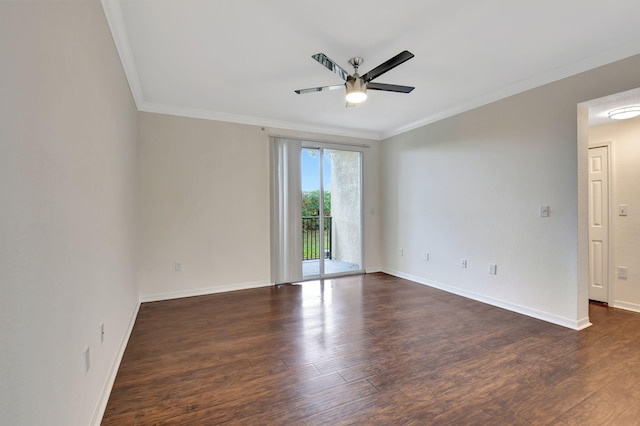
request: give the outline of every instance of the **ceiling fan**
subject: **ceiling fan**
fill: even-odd
[[[339,89],[344,87],[346,90],[346,95],[347,107],[355,106],[367,99],[367,90],[377,90],[401,93],[410,93],[415,87],[372,82],[376,78],[414,57],[414,54],[405,50],[361,76],[359,75],[358,70],[359,66],[363,63],[363,59],[359,57],[350,58],[349,63],[354,67],[354,72],[352,76],[323,53],[319,53],[312,56],[319,63],[335,73],[346,82],[343,84],[295,90],[296,93],[300,94]]]

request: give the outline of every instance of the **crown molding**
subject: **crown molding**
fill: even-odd
[[[304,132],[319,133],[328,135],[348,137],[372,140],[382,140],[382,134],[374,131],[367,131],[352,129],[338,128],[330,126],[322,126],[257,117],[217,112],[204,109],[189,108],[163,104],[144,102],[138,107],[139,111],[179,116],[211,120],[266,127]]]
[[[139,111],[165,114],[243,124],[314,133],[374,140],[381,140],[383,136],[381,132],[323,126],[294,122],[275,120],[267,118],[256,117],[218,112],[202,109],[191,108],[147,102],[145,101],[128,36],[119,0],[100,0],[121,62],[136,106]]]
[[[435,113],[416,121],[382,132],[314,125],[297,122],[275,120],[267,118],[248,116],[162,104],[145,102],[135,62],[128,38],[121,7],[120,0],[100,0],[137,108],[142,111],[197,118],[284,129],[374,140],[384,140],[491,103],[564,78],[568,77],[639,54],[638,43],[634,40],[602,51],[597,54],[586,57],[565,66],[555,68],[527,79],[476,98],[446,110]]]
[[[126,78],[129,84],[133,99],[138,110],[144,101],[142,90],[132,51],[129,42],[129,40],[119,0],[101,0],[104,13],[113,38],[115,46],[125,73]]]
[[[382,133],[382,138],[386,139],[471,110],[526,91],[612,63],[636,55],[640,53],[637,41],[632,41],[600,52],[564,66],[555,68],[527,79],[484,95],[460,105],[431,115],[419,120]]]

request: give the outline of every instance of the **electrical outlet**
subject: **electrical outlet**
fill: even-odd
[[[183,270],[183,262],[179,261],[176,261],[175,264],[175,271],[178,272],[182,272]]]
[[[425,261],[429,261],[430,259],[430,254],[428,252],[424,252],[423,254],[423,258]]]
[[[398,251],[399,256],[401,256],[402,258],[403,254],[403,250],[401,247]]]
[[[102,343],[104,342],[105,332],[104,326],[104,322],[100,324],[100,342]]]
[[[489,267],[489,274],[496,275],[497,273],[497,265],[495,264],[490,264]]]
[[[462,260],[461,263],[461,267],[463,268],[467,268],[467,260]]]
[[[84,359],[85,373],[87,373],[90,369],[91,364],[90,359],[90,347],[87,347],[85,351],[84,352]]]

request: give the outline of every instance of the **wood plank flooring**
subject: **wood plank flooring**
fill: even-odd
[[[590,305],[591,328],[577,332],[383,274],[366,275],[142,304],[101,424],[106,425],[339,425],[640,425],[640,314],[596,305]]]

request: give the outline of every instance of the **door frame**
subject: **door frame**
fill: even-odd
[[[304,281],[321,279],[342,276],[363,274],[365,272],[364,263],[365,256],[364,231],[364,189],[365,183],[363,178],[364,166],[364,148],[369,147],[366,145],[357,145],[338,143],[314,141],[310,140],[302,139],[302,149],[319,149],[321,154],[320,167],[320,192],[319,197],[324,205],[324,185],[323,176],[324,172],[323,161],[323,156],[324,150],[336,150],[354,152],[359,153],[359,170],[360,192],[359,202],[360,206],[359,210],[360,218],[359,230],[360,234],[360,269],[355,271],[343,272],[328,274],[324,273],[324,258],[320,258],[319,275],[307,276],[303,276]],[[324,212],[322,208],[319,215],[322,225],[324,222]]]
[[[608,183],[607,187],[608,193],[608,227],[607,231],[608,245],[607,251],[608,261],[608,265],[607,278],[608,282],[607,297],[607,304],[613,308],[615,304],[615,263],[614,253],[615,241],[615,218],[617,217],[616,202],[616,195],[614,189],[615,174],[614,161],[614,145],[612,141],[603,141],[605,142],[590,143],[587,148],[587,153],[589,149],[602,147],[607,148]],[[588,282],[591,283],[591,265],[589,265],[589,278]]]

